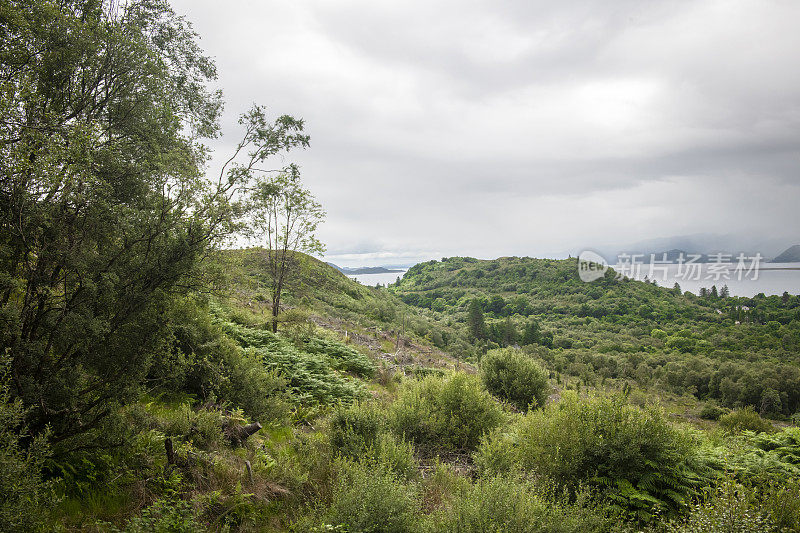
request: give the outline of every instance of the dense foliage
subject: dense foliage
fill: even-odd
[[[489,350],[482,358],[480,363],[482,380],[488,391],[498,397],[508,401],[520,410],[525,411],[531,408],[544,406],[550,389],[548,381],[549,373],[530,357],[520,351],[511,349]]]

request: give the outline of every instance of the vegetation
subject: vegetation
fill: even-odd
[[[324,247],[314,234],[324,215],[322,205],[315,201],[309,190],[303,188],[299,180],[299,171],[296,166],[291,166],[288,172],[283,172],[272,178],[259,180],[252,195],[253,227],[256,233],[266,240],[266,253],[267,257],[266,270],[269,276],[272,314],[272,332],[277,332],[282,295],[286,285],[294,282],[293,272],[297,270],[296,260],[298,251],[309,254],[323,253]],[[264,117],[260,116],[260,128],[254,128],[256,132],[263,128]]]
[[[310,142],[301,120],[286,116],[270,121],[262,107],[242,115],[243,138],[214,180],[205,180],[206,139],[217,135],[220,95],[208,88],[215,69],[198,47],[192,29],[161,0],[116,3],[81,0],[0,1],[1,220],[0,249],[0,352],[3,360],[0,399],[0,531],[345,531],[349,532],[800,531],[800,296],[736,298],[716,286],[697,295],[608,275],[590,284],[579,281],[574,260],[447,258],[417,265],[391,288],[362,286],[305,252],[322,250],[314,234],[324,212],[290,165],[267,177],[262,162]],[[222,243],[247,234],[245,223],[254,223],[268,247],[223,251]]]
[[[576,260],[555,260],[509,257],[492,260],[481,260],[465,257],[452,257],[413,266],[392,289],[405,303],[415,306],[441,321],[453,324],[455,331],[447,336],[446,350],[475,362],[489,349],[517,344],[556,372],[589,386],[614,385],[618,388],[634,385],[657,394],[690,394],[701,400],[711,400],[729,409],[751,406],[762,415],[786,419],[800,410],[800,296],[756,296],[752,298],[730,297],[726,291],[707,290],[704,297],[617,277],[611,269],[601,279],[585,284],[577,275]]]
[[[433,376],[408,383],[391,408],[390,419],[394,431],[426,450],[435,451],[439,450],[456,452],[472,450],[477,446],[483,434],[495,428],[502,420],[502,413],[499,407],[475,377],[462,373],[458,373],[444,378]]]
[[[532,408],[544,406],[550,389],[548,381],[548,372],[532,359],[518,350],[508,349],[490,350],[481,360],[481,374],[482,380],[488,391],[494,395],[509,402],[522,412]]]

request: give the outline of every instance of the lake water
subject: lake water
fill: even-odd
[[[727,268],[714,268],[712,263],[699,264],[700,269],[699,277],[697,271],[688,276],[687,266],[683,265],[682,272],[678,272],[681,265],[673,264],[661,266],[651,274],[650,264],[642,264],[638,272],[627,264],[627,272],[624,265],[615,265],[616,272],[624,272],[630,277],[641,280],[647,276],[651,279],[655,279],[659,286],[671,288],[677,281],[683,291],[688,291],[698,294],[702,287],[710,288],[715,284],[718,290],[724,285],[728,286],[731,295],[750,297],[762,292],[766,295],[781,295],[785,291],[792,295],[800,295],[800,263],[761,263],[757,269],[747,273],[746,269],[737,273],[735,264]]]
[[[396,281],[397,277],[402,278],[406,271],[405,270],[400,272],[369,274],[363,274],[347,275],[351,278],[366,286],[375,286],[377,283],[385,286]]]

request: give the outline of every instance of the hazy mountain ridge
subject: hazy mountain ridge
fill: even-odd
[[[793,245],[780,254],[769,262],[773,263],[787,263],[800,262],[800,245]]]
[[[403,272],[405,270],[389,268],[381,266],[377,267],[342,267],[330,262],[326,263],[346,275],[384,274],[382,273],[398,273]]]

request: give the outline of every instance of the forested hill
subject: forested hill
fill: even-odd
[[[704,297],[681,292],[679,287],[669,288],[627,279],[616,279],[612,269],[601,279],[587,284],[578,278],[576,259],[560,260],[507,257],[491,260],[454,257],[414,265],[392,290],[407,304],[429,309],[431,314],[452,319],[474,346],[531,345],[538,348],[558,372],[579,378],[585,384],[592,385],[613,380],[719,401],[728,406],[747,404],[792,414],[800,407],[800,297],[790,295],[748,298],[730,297],[722,287],[711,288]],[[484,320],[485,330],[475,325]]]

